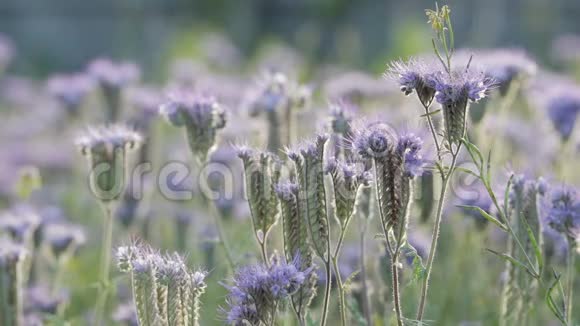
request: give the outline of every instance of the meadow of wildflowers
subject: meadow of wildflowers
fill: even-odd
[[[569,69],[549,71],[522,48],[468,49],[455,42],[452,9],[446,5],[427,10],[424,28],[432,33],[432,51],[407,58],[385,58],[383,74],[300,66],[300,61],[279,55],[279,66],[266,57],[255,69],[247,69],[238,61],[238,69],[224,71],[198,61],[176,60],[166,80],[144,83],[141,68],[129,58],[118,60],[102,57],[93,60],[81,71],[57,73],[43,81],[9,76],[10,61],[19,51],[7,37],[0,37],[0,137],[0,326],[55,325],[265,325],[580,325],[580,159],[580,132],[576,121],[580,111],[580,83]],[[553,42],[555,56],[565,67],[580,64],[580,55],[570,55],[569,47],[579,48],[580,36],[564,35]],[[230,48],[222,60],[240,55]]]

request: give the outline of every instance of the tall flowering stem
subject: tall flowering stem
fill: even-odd
[[[202,271],[192,271],[186,266],[182,257],[176,253],[162,255],[157,252],[147,245],[136,243],[129,246],[119,247],[116,252],[117,266],[121,272],[129,274],[131,278],[134,304],[136,308],[139,324],[144,326],[163,325],[199,326],[199,317],[200,297],[205,291],[206,285],[205,281],[206,273]]]
[[[166,102],[160,106],[160,114],[173,126],[185,129],[185,135],[188,142],[189,148],[194,160],[200,171],[205,171],[204,166],[208,161],[209,156],[213,151],[217,145],[219,131],[226,126],[226,115],[225,111],[217,99],[212,96],[183,91],[170,94]],[[219,211],[213,201],[202,196],[206,201],[208,208],[214,216],[214,219],[220,242],[223,247],[229,267],[233,270],[234,262],[227,240]],[[200,177],[207,178],[207,175],[200,175]]]
[[[113,125],[93,128],[89,129],[75,141],[89,162],[89,184],[91,189],[103,208],[104,213],[102,246],[101,251],[101,261],[100,284],[96,307],[96,325],[102,324],[106,314],[106,305],[110,287],[109,272],[112,247],[113,217],[113,209],[117,204],[121,194],[125,191],[129,162],[135,151],[142,143],[142,136],[124,125]]]
[[[412,194],[412,179],[422,173],[423,160],[420,154],[422,140],[413,134],[397,135],[388,125],[381,123],[376,123],[364,127],[356,132],[353,142],[354,149],[363,160],[371,160],[374,168],[375,187],[381,225],[384,235],[386,247],[391,258],[390,264],[391,268],[393,300],[398,325],[402,326],[404,319],[400,302],[399,260],[401,251],[407,240],[407,230]]]
[[[356,204],[359,191],[362,186],[368,186],[370,179],[370,174],[365,171],[359,171],[352,165],[339,161],[333,159],[328,161],[325,169],[327,174],[331,175],[333,200],[332,200],[334,216],[340,227],[340,233],[338,241],[331,257],[339,293],[341,319],[342,325],[347,325],[345,289],[342,280],[338,262],[343,242],[351,219],[355,212]]]
[[[408,95],[416,93],[424,109],[428,124],[437,152],[437,159],[436,167],[441,177],[441,189],[436,214],[430,250],[422,283],[420,300],[417,315],[417,320],[422,321],[427,298],[430,277],[437,246],[444,203],[449,183],[456,169],[456,164],[466,133],[469,103],[477,101],[485,97],[495,83],[483,73],[470,68],[471,61],[466,66],[455,69],[452,65],[452,59],[454,51],[454,37],[451,23],[449,7],[444,6],[433,10],[427,10],[426,13],[436,36],[432,43],[436,58],[430,62],[411,60],[407,62],[397,62],[391,65],[387,75],[395,79],[400,85],[401,91]],[[432,120],[432,115],[442,112],[443,119],[442,138],[440,138]],[[431,111],[430,107],[434,99],[440,104],[441,108],[436,111]],[[434,62],[440,62],[439,69]],[[451,163],[446,167],[446,161]]]
[[[575,259],[576,251],[580,237],[580,201],[578,197],[578,193],[576,189],[569,186],[564,186],[552,190],[550,196],[550,202],[548,205],[547,219],[550,227],[564,235],[568,242],[567,279],[565,314],[567,325],[573,325],[573,297],[575,270]]]

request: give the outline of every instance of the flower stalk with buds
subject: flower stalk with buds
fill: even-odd
[[[279,180],[281,165],[277,158],[272,154],[263,152],[256,153],[247,148],[239,148],[238,155],[242,160],[244,167],[246,191],[256,238],[260,246],[263,262],[268,265],[267,244],[268,235],[272,227],[277,221],[279,215],[278,202],[278,198],[275,192],[275,187]]]
[[[190,151],[193,156],[194,161],[198,166],[200,171],[204,171],[203,166],[207,163],[209,156],[213,151],[217,145],[218,137],[218,132],[226,126],[226,114],[222,106],[214,97],[198,94],[182,92],[171,94],[168,100],[161,106],[159,111],[172,126],[184,128]],[[208,200],[207,205],[209,209],[213,213],[220,242],[223,247],[230,268],[234,268],[234,261],[227,241],[219,212],[213,201]],[[200,177],[208,178],[200,174]]]
[[[129,161],[137,148],[141,145],[142,139],[140,134],[122,125],[110,125],[89,129],[75,141],[87,159],[90,171],[89,182],[91,189],[103,207],[104,213],[104,227],[101,254],[101,266],[99,294],[97,304],[97,325],[101,325],[104,316],[109,284],[110,255],[112,246],[113,220],[113,212],[117,202],[126,187],[126,177],[128,173]]]
[[[206,285],[205,280],[206,273],[201,271],[192,271],[185,264],[183,258],[176,253],[161,255],[148,246],[141,244],[134,245],[118,248],[116,254],[118,267],[121,272],[128,273],[131,278],[134,302],[137,309],[139,324],[144,326],[163,325],[178,325],[199,326],[199,319],[200,296],[205,292]]]

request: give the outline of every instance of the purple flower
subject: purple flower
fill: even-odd
[[[416,92],[421,102],[424,106],[428,106],[431,104],[435,91],[437,76],[441,74],[438,64],[433,60],[429,60],[429,62],[412,58],[406,62],[398,61],[392,62],[385,75],[388,78],[395,80],[400,86],[401,91],[406,95]]]
[[[408,133],[399,137],[397,146],[397,150],[400,154],[400,155],[404,156],[405,172],[408,176],[413,177],[419,176],[423,173],[424,161],[421,152],[420,154],[423,144],[422,139],[412,133]]]
[[[364,159],[378,158],[386,156],[388,152],[392,151],[396,145],[397,139],[395,131],[391,127],[384,123],[376,122],[355,130],[352,141],[353,150],[361,157]]]
[[[472,56],[477,61],[476,64],[487,77],[495,81],[499,88],[501,94],[505,95],[509,88],[511,82],[517,78],[521,77],[534,75],[537,70],[537,64],[530,58],[526,52],[520,49],[486,49],[484,50],[474,50],[476,51],[466,50],[458,51],[454,56],[459,57],[459,61],[467,63]]]
[[[227,323],[231,325],[244,325],[244,320],[253,324],[257,321],[261,321],[270,320],[275,317],[271,314],[279,303],[297,291],[311,273],[313,268],[309,268],[303,271],[299,270],[299,257],[290,263],[283,262],[277,259],[273,259],[270,267],[260,264],[252,265],[240,268],[236,272],[233,279],[233,285],[227,287],[229,291],[227,301],[229,308],[226,312]]]
[[[549,225],[555,230],[576,241],[580,241],[580,199],[579,201],[577,190],[570,186],[562,186],[552,190],[550,196],[550,201],[547,206],[546,217]]]
[[[90,63],[88,69],[89,75],[95,79],[102,87],[112,89],[118,89],[124,87],[140,78],[140,70],[133,62],[115,62],[106,58],[99,58]]]
[[[568,140],[572,134],[577,117],[580,111],[580,88],[575,85],[562,84],[554,87],[547,92],[546,106],[549,119],[564,141]]]
[[[436,91],[435,98],[440,104],[447,108],[459,105],[465,107],[468,102],[476,102],[486,97],[489,91],[493,88],[495,84],[494,80],[489,78],[482,72],[469,69],[456,71],[450,74],[438,74],[435,79],[435,87]]]
[[[86,74],[71,74],[69,75],[56,75],[50,78],[47,83],[48,92],[65,108],[70,115],[76,115],[79,108],[83,103],[88,94],[94,89],[94,83]]]

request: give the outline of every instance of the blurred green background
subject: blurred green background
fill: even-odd
[[[282,42],[296,48],[306,56],[310,63],[343,63],[353,67],[380,71],[389,58],[412,54],[429,48],[430,30],[425,25],[424,9],[434,7],[434,1],[360,0],[251,0],[237,1],[215,0],[106,0],[90,1],[68,0],[1,0],[0,5],[0,31],[14,40],[19,53],[12,68],[14,72],[43,76],[58,70],[79,70],[92,58],[103,55],[118,58],[134,58],[145,67],[146,78],[150,79],[169,57],[195,51],[206,31],[222,33],[233,42],[243,56],[253,56],[266,41]],[[580,14],[580,0],[465,0],[442,2],[452,6],[458,46],[465,47],[517,46],[527,49],[542,62],[549,62],[550,42],[561,33],[580,33],[577,18]]]

